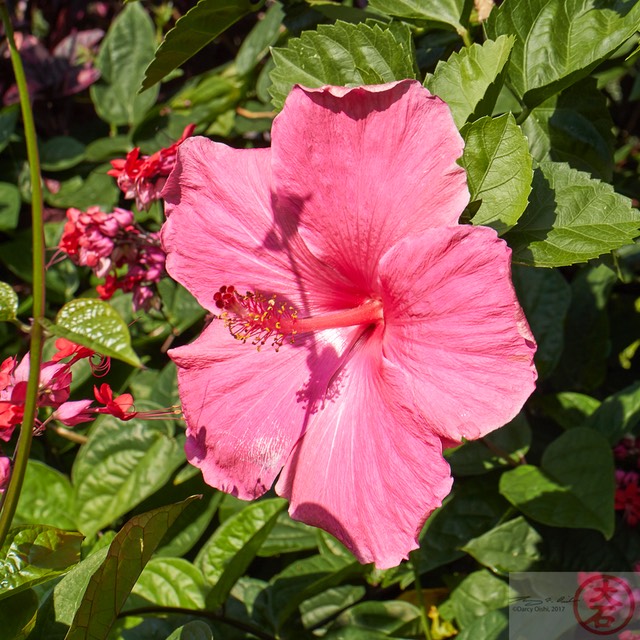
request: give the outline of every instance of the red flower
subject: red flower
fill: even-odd
[[[108,383],[103,383],[99,388],[94,385],[94,394],[97,401],[106,406],[96,409],[97,413],[111,414],[121,420],[129,420],[137,416],[137,411],[128,411],[133,405],[133,397],[129,394],[122,394],[114,399],[113,391]]]

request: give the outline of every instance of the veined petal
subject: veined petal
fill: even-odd
[[[310,254],[288,217],[274,215],[271,205],[271,182],[270,149],[237,150],[201,137],[186,139],[178,149],[176,165],[167,182],[163,192],[168,218],[162,229],[162,243],[167,256],[166,267],[169,274],[193,293],[203,307],[216,311],[212,296],[222,285],[233,285],[239,290],[261,291],[267,295],[280,294],[305,313],[311,312],[326,299],[334,303],[330,293],[340,283],[340,278]],[[319,294],[310,300],[304,293],[310,287]],[[343,284],[339,289],[351,290],[352,286]],[[346,305],[353,301],[348,295]],[[308,279],[315,284],[308,286]]]
[[[534,388],[537,375],[533,363],[536,345],[515,295],[510,275],[510,250],[494,231],[485,227],[461,226],[428,230],[418,237],[405,239],[387,253],[382,260],[379,271],[385,314],[384,354],[409,374],[410,388],[428,423],[441,436],[452,440],[474,439],[504,425],[516,415]]]
[[[446,104],[415,81],[407,80],[386,85],[354,88],[330,87],[307,89],[296,86],[288,97],[282,112],[274,121],[272,149],[273,181],[279,209],[298,221],[300,233],[314,254],[338,270],[355,285],[365,289],[374,281],[379,259],[397,240],[429,228],[456,223],[469,198],[464,170],[455,163],[462,153],[463,143]]]
[[[348,547],[362,563],[373,562],[381,569],[396,566],[418,545],[417,538],[427,517],[450,491],[451,479],[448,465],[442,457],[442,448],[439,438],[430,432],[405,392],[405,376],[400,368],[385,360],[381,351],[381,328],[377,328],[355,346],[347,362],[333,382],[333,398],[314,416],[304,436],[295,447],[284,468],[276,487],[277,492],[291,501],[290,512],[292,517],[329,531]]]
[[[178,381],[183,411],[187,424],[186,454],[190,462],[201,469],[208,484],[244,499],[256,498],[270,488],[295,443],[323,402],[329,382],[340,365],[342,353],[358,328],[322,332],[316,335],[302,336],[293,344],[286,343],[277,351],[265,345],[260,351],[250,344],[243,344],[232,338],[222,321],[215,320],[193,344],[168,351],[179,368]]]

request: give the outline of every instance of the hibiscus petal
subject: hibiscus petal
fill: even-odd
[[[386,327],[384,342],[385,355],[409,373],[410,387],[427,421],[442,436],[452,440],[475,439],[503,425],[516,415],[535,387],[536,372],[533,363],[535,343],[514,292],[510,274],[511,251],[492,229],[484,227],[462,226],[430,230],[415,238],[408,238],[389,251],[381,261],[380,271]]]
[[[189,345],[171,350],[169,354],[179,367],[178,380],[183,411],[187,424],[186,454],[191,463],[200,468],[207,483],[243,499],[251,499],[259,496],[270,488],[292,448],[321,402],[330,380],[339,366],[341,354],[357,329],[326,331],[314,336],[300,337],[294,345],[286,343],[277,351],[265,344],[260,351],[250,344],[243,344],[233,339],[222,321],[214,320],[198,339]]]
[[[405,392],[405,376],[399,368],[385,360],[381,353],[379,329],[354,348],[348,361],[334,382],[334,397],[314,416],[306,433],[296,446],[285,466],[276,488],[277,492],[291,501],[290,514],[294,518],[329,531],[348,547],[362,563],[373,562],[381,569],[397,566],[418,545],[417,538],[426,518],[450,491],[451,481],[448,464],[443,460],[440,439],[431,434]]]
[[[273,179],[280,208],[299,221],[300,233],[314,253],[360,287],[370,288],[380,256],[401,238],[432,227],[455,224],[469,199],[464,170],[454,162],[462,155],[463,143],[446,104],[415,81],[408,80],[386,85],[353,88],[329,87],[308,90],[296,85],[288,97],[282,112],[274,121],[272,149]]]
[[[339,277],[311,255],[286,217],[276,219],[271,208],[271,174],[269,149],[236,150],[201,137],[188,138],[179,148],[175,168],[168,179],[163,192],[168,218],[162,229],[162,243],[167,255],[166,267],[169,274],[192,292],[204,308],[217,312],[212,296],[222,285],[233,285],[240,291],[261,291],[267,295],[284,294],[292,304],[307,313],[314,310],[303,292],[311,288],[326,292],[323,296],[333,302],[332,291],[339,282]],[[321,304],[323,293],[313,299]]]

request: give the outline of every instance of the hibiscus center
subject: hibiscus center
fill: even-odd
[[[297,309],[285,302],[279,301],[276,295],[266,297],[259,293],[247,292],[243,295],[237,292],[234,286],[222,286],[214,295],[214,302],[221,311],[221,316],[233,337],[243,342],[250,341],[259,348],[270,340],[277,351],[286,340],[293,343],[296,335],[322,330],[361,325],[371,325],[383,320],[383,309],[381,300],[368,300],[357,307],[329,312],[315,316],[300,317]]]

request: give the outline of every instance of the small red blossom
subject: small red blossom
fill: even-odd
[[[133,405],[133,398],[131,394],[122,394],[114,398],[113,392],[111,388],[107,383],[103,383],[100,387],[94,386],[94,393],[96,400],[105,406],[94,410],[98,413],[109,414],[114,416],[121,420],[127,421],[139,414],[135,411],[129,411]]]
[[[640,521],[640,489],[638,485],[640,476],[637,472],[632,471],[626,472],[618,470],[616,472],[615,510],[623,512],[623,517],[626,523],[633,527],[637,526]]]
[[[179,140],[149,156],[140,154],[138,146],[128,153],[125,159],[116,159],[111,161],[112,167],[107,173],[116,178],[119,187],[128,199],[135,199],[137,208],[142,211],[148,209],[152,202],[159,199],[166,180],[175,164],[178,146],[194,133],[195,124],[189,124],[184,130]]]

